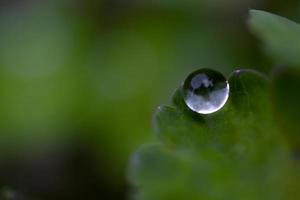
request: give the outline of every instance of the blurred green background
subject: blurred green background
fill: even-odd
[[[151,116],[157,105],[167,103],[173,91],[189,72],[202,67],[217,69],[227,75],[234,69],[240,67],[255,68],[268,73],[273,66],[270,60],[264,56],[260,49],[260,42],[251,35],[246,24],[249,8],[262,9],[299,21],[300,2],[295,0],[189,0],[185,1],[173,0],[56,0],[49,1],[24,0],[0,0],[0,7],[0,195],[8,199],[126,199],[131,190],[126,181],[126,172],[128,160],[132,152],[141,144],[153,140],[151,125]]]

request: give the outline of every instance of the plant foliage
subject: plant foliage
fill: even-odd
[[[131,160],[128,174],[130,182],[138,189],[133,199],[146,200],[160,200],[237,199],[300,199],[299,159],[300,135],[299,127],[300,101],[300,77],[299,73],[300,59],[300,26],[289,20],[263,11],[251,10],[249,24],[252,31],[262,40],[265,50],[274,60],[289,67],[275,69],[272,75],[266,76],[254,70],[242,69],[234,71],[228,78],[230,86],[230,97],[224,108],[214,114],[206,115],[199,115],[192,112],[187,108],[183,101],[180,86],[175,92],[172,98],[172,105],[164,105],[159,107],[155,113],[153,120],[154,127],[159,143],[142,146],[134,155]]]

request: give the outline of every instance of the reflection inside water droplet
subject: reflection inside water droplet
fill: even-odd
[[[190,109],[195,112],[202,114],[209,114],[217,111],[223,107],[227,100],[229,95],[229,85],[225,77],[220,73],[216,71],[209,69],[201,69],[192,73],[188,76],[184,82],[183,87],[183,93],[185,102]]]

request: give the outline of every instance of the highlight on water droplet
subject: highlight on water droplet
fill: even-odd
[[[191,73],[185,80],[182,87],[183,91],[183,97],[186,104],[191,110],[200,114],[210,114],[215,112],[219,110],[224,106],[228,99],[229,95],[229,85],[226,79],[221,73],[211,69],[200,69]]]

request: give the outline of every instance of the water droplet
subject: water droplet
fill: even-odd
[[[192,73],[188,76],[184,82],[183,87],[183,94],[186,105],[193,111],[202,114],[209,114],[217,111],[223,107],[227,100],[229,95],[229,86],[228,82],[224,76],[220,73],[216,71],[209,69],[201,69]]]

